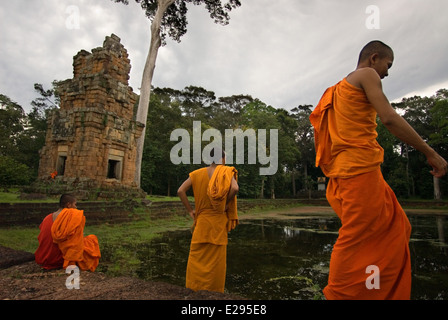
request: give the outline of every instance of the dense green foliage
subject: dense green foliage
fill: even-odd
[[[240,193],[241,197],[270,197],[280,192],[281,196],[292,196],[291,181],[291,174],[293,170],[297,170],[300,159],[299,145],[295,140],[294,135],[296,131],[297,123],[286,110],[276,109],[260,101],[249,96],[236,96],[220,98],[216,98],[214,93],[199,87],[190,86],[181,91],[169,89],[154,89],[150,104],[145,143],[142,173],[142,188],[148,192],[160,194],[174,194],[181,182],[187,178],[189,172],[202,166],[201,164],[187,164],[173,165],[170,159],[170,151],[178,141],[170,141],[170,135],[173,130],[180,128],[188,130],[193,138],[193,121],[200,121],[202,126],[202,133],[209,128],[218,129],[224,139],[226,129],[240,129],[244,131],[252,128],[257,134],[259,129],[265,129],[267,133],[272,129],[278,129],[278,169],[276,174],[272,176],[260,176],[259,172],[260,164],[248,164],[248,143],[246,138],[244,146],[245,164],[233,164],[239,172]],[[202,141],[202,148],[209,144],[209,141]],[[232,162],[236,162],[236,150]],[[268,138],[266,146],[270,146]]]
[[[433,178],[429,171],[430,169],[423,154],[403,143],[390,134],[384,126],[379,122],[377,130],[379,134],[378,140],[385,150],[385,159],[382,169],[386,180],[398,196],[404,198],[422,198],[431,199],[434,195]],[[443,157],[448,160],[448,89],[440,89],[433,97],[422,97],[416,96],[409,98],[404,98],[401,102],[393,105],[397,110],[422,137],[425,141]],[[442,195],[448,193],[448,187],[447,176],[440,180],[440,187]]]
[[[225,131],[240,129],[244,131],[251,129],[258,133],[260,129],[266,129],[269,135],[270,129],[278,129],[278,169],[274,175],[259,175],[259,168],[266,165],[248,163],[248,138],[245,139],[244,148],[245,164],[235,164],[235,149],[233,162],[239,173],[240,197],[249,198],[284,198],[296,196],[309,196],[308,190],[316,190],[316,179],[324,175],[314,165],[314,148],[313,131],[308,119],[313,107],[309,105],[301,105],[291,110],[287,110],[267,105],[258,99],[245,95],[236,95],[228,97],[216,97],[215,93],[200,87],[189,86],[181,90],[166,88],[154,88],[150,103],[142,168],[142,187],[148,194],[170,195],[175,197],[178,186],[188,177],[189,172],[205,165],[189,163],[176,165],[171,162],[170,152],[179,141],[171,141],[170,136],[175,129],[186,129],[193,138],[193,121],[201,121],[201,133],[210,128],[216,128],[222,135],[224,144]],[[4,95],[0,95],[0,163],[1,169],[0,182],[2,186],[27,184],[36,178],[39,156],[38,152],[44,143],[48,112],[57,104],[53,91],[44,91],[41,85],[36,85],[35,89],[41,96],[32,102],[32,110],[27,115],[22,108]],[[378,140],[385,151],[385,160],[382,168],[385,179],[400,198],[433,198],[434,191],[432,175],[423,155],[399,141],[378,121]],[[419,97],[405,98],[394,106],[427,142],[444,157],[448,159],[448,90],[442,88],[433,97]],[[440,188],[443,195],[448,193],[447,177],[440,179]],[[201,142],[201,150],[211,142],[203,138]],[[268,137],[266,147],[270,147]]]
[[[188,4],[199,5],[204,4],[205,9],[209,12],[211,18],[217,23],[223,25],[228,24],[230,18],[228,13],[232,10],[242,5],[239,0],[228,0],[225,4],[220,0],[172,0],[172,3],[164,14],[161,24],[160,36],[163,44],[168,36],[174,40],[180,42],[181,37],[186,34],[188,22],[187,20]],[[153,20],[161,0],[134,0],[139,4],[140,4],[146,15],[150,20]],[[117,3],[129,4],[129,0],[111,0]],[[162,1],[167,3],[171,1],[166,0]]]
[[[39,160],[39,151],[45,143],[45,137],[47,125],[46,122],[47,116],[50,109],[57,106],[50,106],[42,101],[49,97],[44,97],[43,93],[53,97],[53,91],[44,92],[41,85],[36,84],[34,89],[42,95],[32,102],[32,110],[27,115],[23,108],[8,97],[4,95],[0,94],[0,186],[17,185],[24,185],[29,183],[34,180],[37,175]]]

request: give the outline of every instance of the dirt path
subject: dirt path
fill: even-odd
[[[66,281],[69,275],[65,274],[64,270],[44,271],[33,261],[10,267],[0,271],[0,299],[5,300],[236,300],[242,299],[240,297],[229,295],[204,291],[196,292],[182,287],[160,282],[152,282],[129,277],[110,277],[98,272],[81,271],[80,278],[80,290],[66,288]]]

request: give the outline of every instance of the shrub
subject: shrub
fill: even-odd
[[[32,178],[32,174],[30,168],[26,165],[17,161],[12,158],[8,156],[0,156],[0,186],[4,186],[25,185],[31,182]]]

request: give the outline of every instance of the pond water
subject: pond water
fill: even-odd
[[[327,282],[329,264],[332,247],[337,238],[340,225],[339,218],[318,216],[303,218],[292,215],[290,219],[264,219],[242,220],[237,228],[230,233],[227,260],[226,291],[252,299],[319,299],[323,297],[321,292]],[[412,299],[448,299],[448,246],[444,237],[448,234],[447,218],[442,216],[412,215],[408,217],[412,226],[412,232],[410,244],[412,269]],[[141,262],[137,272],[138,276],[144,279],[167,282],[181,286],[185,286],[185,273],[191,236],[190,230],[169,232],[138,250],[138,257]]]

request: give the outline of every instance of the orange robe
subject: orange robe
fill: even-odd
[[[410,299],[411,273],[409,243],[411,226],[394,193],[384,180],[380,168],[383,158],[383,150],[376,140],[376,111],[368,100],[363,90],[352,85],[344,79],[336,85],[327,89],[310,117],[315,132],[316,166],[320,166],[325,175],[330,178],[327,188],[327,200],[341,220],[342,225],[331,256],[328,285],[323,289],[326,299]],[[370,266],[377,267],[375,274],[371,273]],[[378,287],[372,287],[371,283],[376,283]],[[378,276],[376,280],[372,278],[374,274]]]
[[[191,242],[186,274],[186,287],[195,291],[204,290],[220,292],[224,292],[226,272],[226,252],[228,240],[229,222],[233,221],[232,227],[236,225],[238,220],[236,208],[236,197],[229,205],[229,210],[225,213],[225,205],[230,185],[231,178],[237,174],[236,170],[232,167],[218,166],[215,170],[211,179],[209,179],[207,168],[203,168],[190,173],[193,189],[195,201],[195,216],[194,229]]]
[[[53,214],[48,214],[43,220],[39,227],[40,231],[38,238],[39,245],[35,253],[35,259],[36,263],[40,265],[45,269],[55,269],[62,268],[64,260],[61,251],[56,243],[54,243],[51,233],[51,228],[53,224]]]
[[[224,212],[226,208],[226,204],[227,198],[231,183],[233,178],[237,179],[237,170],[233,167],[229,167],[221,165],[217,166],[211,178],[207,187],[207,194],[212,205],[216,212]],[[226,212],[228,220],[227,231],[230,231],[235,228],[238,223],[237,204],[237,198],[235,197],[228,203],[228,207]]]
[[[63,268],[76,264],[82,270],[86,270],[95,271],[95,270],[99,263],[99,259],[101,256],[97,237],[95,235],[91,235],[84,237],[83,233],[85,224],[85,217],[83,211],[72,208],[67,208],[62,210],[53,223],[51,230],[52,237],[54,242],[57,243],[62,253],[64,260]]]

